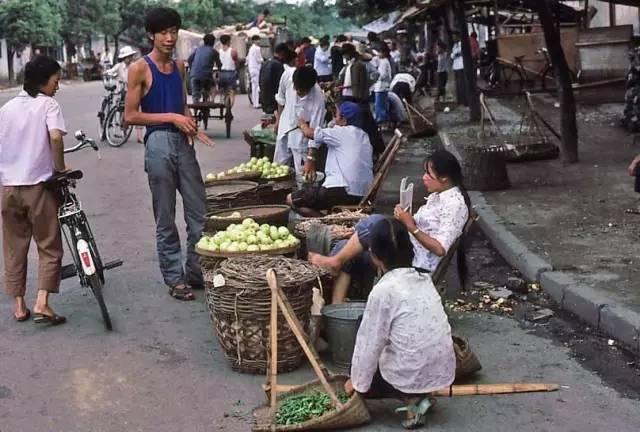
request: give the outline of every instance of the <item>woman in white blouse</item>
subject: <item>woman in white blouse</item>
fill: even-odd
[[[462,185],[463,176],[461,166],[453,154],[443,149],[433,153],[425,162],[425,172],[422,179],[429,195],[425,204],[413,215],[398,205],[394,211],[394,217],[402,223],[411,234],[411,241],[414,253],[413,266],[431,272],[435,271],[439,262],[462,232],[469,215],[469,201]],[[372,266],[369,256],[365,252],[369,247],[369,233],[371,226],[381,219],[382,215],[374,214],[356,224],[356,233],[347,241],[338,242],[328,257],[310,253],[309,262],[331,270],[338,275],[334,285],[332,303],[342,303],[346,297],[351,281],[351,275],[361,273]]]
[[[345,391],[350,394],[355,390],[366,398],[398,398],[408,405],[398,411],[407,411],[407,418],[401,423],[405,429],[413,429],[423,426],[426,413],[433,402],[428,398],[429,393],[450,386],[454,380],[456,363],[451,334],[451,329],[440,298],[428,274],[412,267],[414,255],[409,234],[405,226],[397,220],[380,219],[370,229],[370,253],[373,264],[384,274],[371,291],[357,336],[351,367],[351,379],[345,383]]]

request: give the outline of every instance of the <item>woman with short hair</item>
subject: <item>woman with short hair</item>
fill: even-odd
[[[426,413],[432,403],[428,393],[450,386],[454,382],[456,363],[450,326],[439,295],[428,274],[412,266],[414,255],[409,233],[401,221],[384,218],[378,221],[371,227],[368,252],[374,265],[383,275],[370,293],[357,335],[352,362],[350,380],[345,383],[346,393],[359,392],[365,398],[396,398],[406,402],[407,406],[396,411],[407,411],[407,418],[401,423],[404,428],[413,429],[423,426]]]
[[[38,56],[25,65],[23,90],[0,109],[0,180],[2,184],[2,206],[3,251],[5,264],[5,290],[16,299],[14,316],[17,321],[26,321],[32,315],[25,303],[26,282],[29,245],[33,237],[38,248],[39,264],[37,300],[33,309],[34,322],[56,325],[67,321],[64,317],[56,314],[48,304],[49,294],[59,292],[63,249],[60,230],[57,217],[58,209],[56,195],[44,185],[55,173],[65,171],[63,136],[67,133],[61,107],[53,97],[58,89],[61,76],[61,67],[52,57]]]

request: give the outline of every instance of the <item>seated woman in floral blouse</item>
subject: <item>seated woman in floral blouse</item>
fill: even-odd
[[[462,185],[462,169],[454,155],[444,149],[433,153],[425,162],[425,172],[422,178],[424,185],[430,194],[424,203],[413,216],[398,205],[394,211],[394,217],[403,224],[410,233],[414,253],[413,266],[431,272],[435,270],[442,257],[446,255],[450,247],[461,234],[469,215],[469,201]],[[369,254],[363,253],[369,246],[368,240],[370,228],[385,216],[374,214],[356,224],[356,233],[347,241],[338,242],[328,257],[311,253],[308,260],[314,264],[331,270],[338,275],[334,285],[332,304],[342,303],[346,297],[351,281],[351,275],[361,273],[372,266]]]
[[[398,398],[408,405],[398,411],[407,411],[407,419],[401,424],[407,429],[414,429],[424,425],[424,418],[432,402],[428,397],[429,393],[450,386],[454,380],[456,364],[450,326],[439,295],[428,274],[411,266],[414,256],[409,234],[403,224],[397,220],[381,219],[370,228],[370,253],[372,262],[384,274],[371,291],[358,332],[352,362],[350,380],[345,383],[345,391],[349,394],[356,391],[366,398]]]

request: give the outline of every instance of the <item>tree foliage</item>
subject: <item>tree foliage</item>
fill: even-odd
[[[382,15],[407,6],[415,2],[415,0],[336,0],[336,5],[338,12],[341,17],[349,18],[360,23],[364,23],[380,17]]]
[[[19,52],[28,46],[48,46],[55,45],[59,39],[59,32],[62,22],[62,17],[59,9],[52,0],[6,0],[0,4],[0,37],[6,40],[8,53],[7,58],[8,63],[9,79],[13,81],[13,62],[14,54]]]

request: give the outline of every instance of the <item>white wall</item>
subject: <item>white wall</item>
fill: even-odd
[[[7,50],[6,43],[3,38],[0,42],[0,80],[8,80],[8,73]],[[22,69],[30,57],[30,48],[26,48],[19,56],[14,56],[13,65],[14,69],[14,73],[17,75]]]

